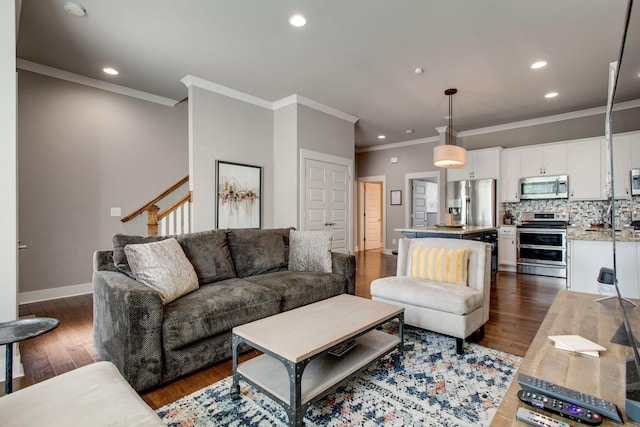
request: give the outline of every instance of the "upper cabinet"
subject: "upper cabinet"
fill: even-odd
[[[603,169],[604,161],[603,157],[604,145],[600,138],[585,140],[566,144],[566,151],[569,192],[569,198],[572,200],[598,200],[605,198],[604,189],[604,182],[605,184]]]
[[[455,169],[447,169],[447,181],[456,181],[472,179],[498,178],[500,171],[499,169],[501,148],[495,148],[467,151],[467,160],[465,168]]]
[[[501,202],[519,202],[519,173],[520,151],[517,149],[507,149],[502,151],[501,156],[501,171],[499,183]]]
[[[629,135],[613,135],[613,154],[614,170],[613,174],[614,182],[614,195],[616,199],[629,199],[631,196],[631,180],[630,171],[632,167],[632,154],[631,139]],[[604,169],[604,176],[610,169],[610,165],[606,165]]]
[[[563,175],[567,173],[566,162],[566,144],[555,144],[541,147],[533,147],[520,149],[520,160],[519,164],[520,172],[520,177],[530,177],[544,175]]]

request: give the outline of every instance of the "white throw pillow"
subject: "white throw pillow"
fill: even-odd
[[[289,257],[288,270],[293,271],[307,271],[332,272],[332,261],[331,257],[332,237],[333,233],[330,231],[301,231],[291,230],[289,238]]]
[[[194,269],[176,239],[172,238],[161,241],[143,244],[129,244],[124,247],[124,251],[133,274],[137,280],[155,290],[160,294],[163,305],[167,304],[184,295],[198,289],[198,280]]]

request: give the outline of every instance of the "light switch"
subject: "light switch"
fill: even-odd
[[[110,208],[111,216],[114,217],[120,217],[121,215],[121,208],[119,207],[112,207]]]
[[[398,157],[392,157],[391,159],[391,163],[394,164],[394,163],[398,163]]]

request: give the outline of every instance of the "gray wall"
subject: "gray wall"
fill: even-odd
[[[380,176],[386,176],[386,206],[384,206],[385,244],[387,250],[396,249],[391,239],[403,237],[401,233],[393,230],[397,228],[405,228],[410,225],[405,223],[406,210],[411,200],[409,196],[405,191],[405,178],[406,174],[434,171],[440,173],[440,206],[444,206],[444,190],[443,186],[446,181],[446,177],[443,169],[438,168],[433,165],[433,147],[438,143],[424,143],[403,147],[357,153],[357,177]],[[390,194],[392,190],[403,190],[402,205],[390,205]],[[398,157],[398,162],[393,164],[389,161],[393,157]]]
[[[355,128],[354,124],[336,117],[302,105],[298,105],[298,148],[309,150],[344,158],[350,159],[354,159],[355,155]]]
[[[262,228],[269,228],[273,226],[273,147],[274,123],[272,110],[244,102],[197,87],[192,85],[189,89],[189,106],[191,110],[191,145],[192,155],[190,173],[192,178],[194,231],[200,231],[215,228],[215,205],[217,192],[215,188],[215,162],[219,160],[263,167],[262,202]]]
[[[133,224],[123,225],[119,217],[110,217],[110,207],[121,207],[123,217],[152,198],[188,173],[187,124],[187,106],[185,102],[173,108],[25,71],[19,70],[18,89],[19,203],[19,238],[29,249],[20,252],[20,293],[43,290],[65,286],[91,283],[92,251],[111,247],[111,238],[114,233],[146,234],[146,217],[140,217]]]

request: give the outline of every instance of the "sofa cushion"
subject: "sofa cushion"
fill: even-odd
[[[348,284],[347,277],[334,273],[281,271],[256,276],[248,277],[244,279],[273,290],[281,297],[281,311],[285,311],[308,304],[315,302],[347,292]]]
[[[223,230],[210,230],[206,231],[186,234],[178,236],[177,239],[195,270],[197,275],[199,284],[201,285],[236,277],[235,269],[227,243],[227,233]]]
[[[134,235],[116,234],[112,237],[113,247],[113,260],[118,270],[126,274],[130,277],[135,278],[132,272],[125,253],[124,251],[124,247],[129,244],[140,244],[161,241],[169,238],[172,236],[150,236],[146,237]]]
[[[373,296],[387,300],[441,311],[461,315],[468,314],[483,306],[483,293],[471,287],[459,286],[413,278],[406,276],[393,276],[374,280],[370,286],[370,291]]]
[[[416,278],[450,283],[467,286],[468,282],[468,269],[470,250],[469,248],[446,248],[432,247],[420,245],[411,245],[409,251],[409,260],[407,268],[407,275]]]
[[[332,260],[331,256],[332,240],[333,233],[330,231],[301,231],[291,230],[289,240],[290,250],[288,268],[291,271],[305,271],[332,272]]]
[[[127,259],[136,280],[150,287],[159,293],[163,305],[168,303],[198,288],[198,280],[194,268],[187,258],[179,243],[175,239],[171,238],[165,240],[141,244],[127,244],[124,249]]]
[[[233,327],[278,313],[280,305],[280,299],[277,293],[265,287],[236,278],[209,284],[195,291],[164,306],[164,319],[162,327],[163,347],[168,350],[173,350],[224,332],[229,332]]]
[[[289,233],[292,228],[284,228],[282,229],[233,229],[227,231],[227,235],[228,243],[235,268],[238,277],[245,277],[250,276],[287,269],[289,254]]]

